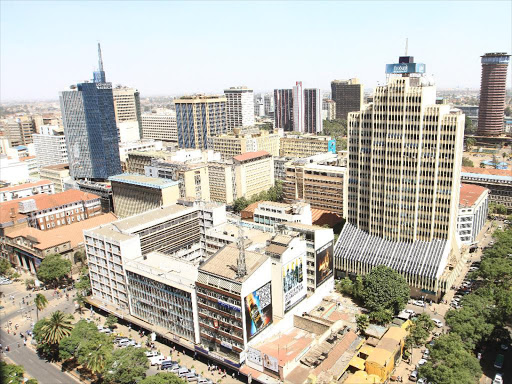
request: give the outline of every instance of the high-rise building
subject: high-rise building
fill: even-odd
[[[68,157],[65,137],[59,129],[47,131],[41,128],[41,132],[46,132],[39,134],[33,134],[33,138],[34,146],[38,168],[40,168],[52,165],[68,163]],[[45,128],[49,126],[41,126]]]
[[[150,139],[159,140],[167,142],[178,142],[178,136],[176,119],[176,115],[174,111],[171,111],[167,114],[157,114],[153,113],[149,114],[142,114],[142,137],[145,139]]]
[[[505,104],[506,88],[506,79],[508,67],[510,60],[510,55],[503,53],[488,53],[481,56],[482,70],[480,96],[478,127],[477,134],[484,136],[495,136],[503,133],[504,121],[503,122]]]
[[[10,146],[12,147],[31,144],[34,141],[32,136],[35,132],[35,123],[31,116],[22,116],[22,117],[10,120],[8,120],[5,126],[5,132]]]
[[[324,99],[322,103],[323,114],[322,119],[331,121],[336,119],[336,104],[334,100],[328,99]]]
[[[186,148],[207,149],[207,137],[222,134],[227,132],[226,113],[226,97],[220,96],[208,96],[198,95],[196,96],[185,96],[174,100],[176,108],[176,117],[178,136],[178,144],[180,148]]]
[[[94,81],[81,83],[70,86],[71,90],[61,92],[60,101],[71,176],[75,179],[87,179],[104,180],[113,175],[120,174],[121,170],[118,142],[118,133],[116,125],[112,87],[111,83],[107,83],[103,69],[100,47],[98,43],[99,65],[99,71],[94,72]]]
[[[304,132],[304,94],[302,85],[302,81],[297,81],[295,86],[293,88],[293,131],[298,132]]]
[[[321,90],[316,88],[304,89],[304,132],[316,134],[322,132],[323,128],[322,111],[322,103]]]
[[[226,98],[226,105],[227,127],[229,133],[235,128],[253,126],[255,122],[254,117],[255,113],[254,98],[253,90],[244,86],[242,87],[231,87],[223,91]]]
[[[357,78],[346,80],[335,80],[331,82],[331,91],[332,95],[331,98],[336,102],[336,118],[346,120],[349,112],[353,112],[360,111],[363,105],[364,89],[363,84],[361,84]]]
[[[274,116],[274,96],[271,94],[265,94],[264,97],[264,112],[265,116]]]
[[[274,128],[278,129],[282,129],[285,131],[294,131],[293,116],[293,98],[291,89],[274,89]]]
[[[142,136],[142,123],[140,101],[140,95],[137,89],[126,87],[118,86],[113,89],[114,111],[115,109],[116,122],[118,126],[128,123],[136,123],[139,133],[139,140]],[[121,140],[125,142],[129,140]]]

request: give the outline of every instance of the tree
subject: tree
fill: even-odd
[[[431,349],[430,358],[428,362],[419,368],[419,376],[426,378],[428,382],[433,382],[437,384],[472,384],[477,382],[482,373],[479,362],[475,356],[465,349],[465,345],[457,334],[450,333],[439,337]]]
[[[236,212],[240,212],[246,208],[249,204],[249,203],[245,197],[240,197],[234,201],[233,210]]]
[[[382,325],[386,325],[390,323],[392,321],[393,315],[393,310],[388,308],[389,309],[381,309],[372,311],[369,313],[369,317],[372,322]]]
[[[38,279],[42,281],[46,284],[54,285],[58,285],[70,273],[71,266],[71,262],[69,260],[63,259],[61,255],[57,254],[52,254],[45,257],[41,263],[38,269],[37,274]]]
[[[38,384],[38,381],[36,379],[32,378],[28,379],[27,382],[26,380],[24,384]]]
[[[76,251],[73,256],[75,264],[79,263],[83,264],[87,261],[86,254],[84,250],[78,250],[80,251]]]
[[[85,365],[90,372],[97,375],[101,375],[104,372],[107,360],[110,354],[108,348],[103,344],[99,344],[97,348],[91,352],[89,354]]]
[[[52,345],[58,345],[61,340],[65,337],[69,336],[73,328],[72,322],[73,318],[71,314],[66,314],[60,311],[56,311],[51,314],[49,318],[45,319],[44,324],[41,329],[42,342]]]
[[[74,285],[78,293],[84,296],[88,296],[91,292],[91,288],[89,272],[88,267],[83,267],[85,268],[82,268],[78,282]]]
[[[131,347],[128,347],[123,349],[118,349],[113,352],[107,360],[106,365],[104,379],[106,383],[119,384],[133,384],[139,381],[145,377],[145,373],[149,367],[149,363],[147,358],[143,349]]]
[[[466,147],[468,151],[471,151],[471,147],[472,149],[476,144],[476,139],[471,137],[470,137],[466,139]]]
[[[466,115],[465,120],[465,125],[464,134],[471,134],[475,132],[475,130],[474,125],[472,121],[469,117],[470,116]]]
[[[5,383],[19,384],[23,383],[24,368],[22,366],[14,364],[8,364],[3,361],[0,361],[0,382]]]
[[[356,315],[357,332],[358,331],[362,335],[370,324],[370,321],[368,316],[364,314],[360,315]]]
[[[337,146],[340,146],[342,140],[347,134],[347,124],[346,120],[340,119],[330,120],[323,120],[323,131],[319,134],[329,136],[336,140]]]
[[[76,310],[81,314],[83,313],[83,308],[84,308],[86,303],[85,298],[84,296],[79,293],[77,293],[75,300],[75,302],[77,306]]]
[[[0,258],[0,275],[7,276],[12,269],[11,263],[6,259],[4,258]]]
[[[483,162],[480,162],[479,167],[481,168],[485,168],[486,166],[487,165]]]
[[[139,382],[138,384],[186,384],[186,381],[180,378],[176,375],[172,373],[164,372],[162,372],[155,375],[147,377]]]
[[[48,302],[47,298],[42,294],[40,293],[38,293],[34,299],[34,302],[36,306],[36,316],[37,320],[39,320],[38,317],[39,311],[41,311],[47,306]]]
[[[512,116],[512,109],[510,105],[506,107],[504,111],[505,116]]]
[[[34,288],[35,284],[35,280],[32,278],[29,278],[25,279],[25,286],[27,290]]]
[[[365,307],[372,312],[380,312],[389,309],[392,315],[398,313],[405,307],[410,295],[410,290],[405,278],[392,269],[382,265],[376,267],[368,274],[363,278],[363,290],[361,296]]]
[[[474,167],[474,165],[473,161],[466,157],[463,157],[462,160],[462,166],[467,167]]]
[[[116,328],[116,325],[118,321],[117,317],[115,315],[109,314],[105,322],[105,326],[108,328],[112,329]]]
[[[421,313],[418,317],[413,320],[408,330],[409,334],[406,339],[405,343],[407,349],[424,345],[434,327],[434,324],[429,315],[425,313]]]

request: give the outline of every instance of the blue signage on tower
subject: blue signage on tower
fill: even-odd
[[[386,67],[386,74],[399,74],[414,73],[418,73],[422,74],[425,73],[425,64],[421,63],[397,63],[395,64],[387,64]]]
[[[328,141],[328,152],[334,153],[335,155],[336,151],[336,140],[334,139]]]

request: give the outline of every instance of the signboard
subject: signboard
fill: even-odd
[[[272,323],[271,281],[264,285],[247,296],[245,298],[245,317],[247,340],[249,340],[259,333],[265,328]]]
[[[394,74],[415,73],[425,73],[425,64],[421,63],[397,63],[395,64],[387,64],[386,67],[386,74]]]
[[[228,342],[222,340],[221,342],[221,346],[225,347],[226,348],[231,350],[232,348],[232,344]]]
[[[334,139],[328,141],[328,152],[336,154],[336,140]]]
[[[263,364],[263,360],[262,353],[258,350],[255,349],[251,347],[249,347],[247,351],[247,360],[259,366],[262,366]]]
[[[333,242],[331,241],[322,247],[316,252],[316,287],[320,286],[325,280],[332,276],[333,272]]]
[[[307,295],[307,289],[304,277],[304,268],[303,257],[301,256],[284,265],[282,269],[284,300],[284,312],[286,313]]]
[[[279,367],[277,358],[274,357],[266,354],[263,354],[263,367],[273,371],[277,373],[279,373]]]

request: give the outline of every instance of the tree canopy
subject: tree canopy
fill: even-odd
[[[24,380],[23,374],[24,376],[24,370],[23,366],[18,365],[14,364],[8,364],[3,361],[0,361],[0,382],[5,383],[22,384]]]
[[[474,167],[474,165],[473,161],[466,157],[463,157],[462,160],[462,166],[467,167]]]
[[[139,384],[187,384],[185,383],[187,382],[180,378],[176,375],[172,373],[164,372],[166,373],[162,372],[155,375],[147,377],[139,382]]]
[[[45,283],[45,284],[56,285],[60,283],[67,277],[70,272],[71,266],[71,262],[63,258],[58,254],[52,254],[45,257],[41,263],[38,269],[37,274],[38,279]]]
[[[4,258],[0,258],[0,275],[4,275],[3,276],[10,274],[9,273],[12,269],[11,263],[8,260]]]
[[[144,350],[141,348],[129,347],[115,350],[108,358],[106,362],[104,378],[105,383],[120,384],[133,384],[138,382],[145,377],[145,373],[149,367],[149,363]]]
[[[333,120],[323,120],[323,130],[319,135],[330,136],[337,141],[336,142],[337,150],[342,148],[342,142],[343,138],[347,136],[347,124],[346,120],[340,119]],[[346,140],[345,145],[346,147]]]
[[[409,332],[405,342],[407,349],[420,346],[425,344],[431,332],[434,327],[434,324],[430,317],[427,313],[420,313],[417,317],[413,319],[411,324],[408,330]]]
[[[278,202],[282,201],[283,195],[282,182],[281,180],[277,180],[274,186],[269,189],[270,190],[260,192],[260,193],[253,196],[249,199],[242,197],[235,200],[233,205],[233,209],[235,212],[239,212],[245,209],[249,205],[256,202],[261,201],[271,201]]]

